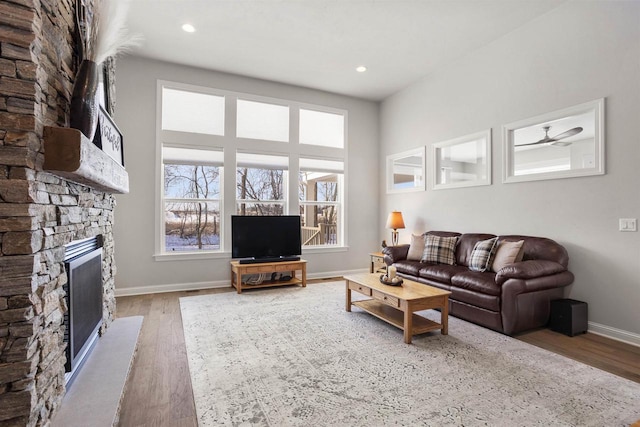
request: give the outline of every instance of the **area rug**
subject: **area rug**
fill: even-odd
[[[300,287],[276,288],[181,298],[180,302],[188,357],[199,426],[240,425],[278,426],[624,426],[640,419],[640,384],[627,380],[450,316],[449,335],[430,333],[414,337],[411,345],[404,344],[401,331],[354,307],[351,313],[345,312],[345,282],[329,282]],[[439,320],[439,312],[420,312],[434,320]]]

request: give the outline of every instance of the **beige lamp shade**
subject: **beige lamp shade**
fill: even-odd
[[[393,229],[393,230],[400,229],[404,229],[405,225],[403,220],[402,213],[398,211],[394,211],[389,214],[386,225],[386,228]]]

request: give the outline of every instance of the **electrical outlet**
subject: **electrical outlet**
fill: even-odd
[[[635,218],[620,218],[619,221],[619,231],[628,232],[633,232],[637,231],[637,219]]]

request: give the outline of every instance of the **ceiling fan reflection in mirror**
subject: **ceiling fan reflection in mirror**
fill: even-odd
[[[583,131],[583,127],[576,127],[568,130],[557,135],[553,137],[549,137],[548,133],[552,126],[544,126],[542,129],[544,130],[545,134],[544,138],[532,143],[520,144],[515,147],[531,146],[541,144],[548,144],[552,146],[562,147],[567,146],[571,144],[571,142],[563,141],[559,141],[575,135]]]

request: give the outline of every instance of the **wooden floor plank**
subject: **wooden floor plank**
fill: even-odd
[[[635,346],[590,333],[583,334],[571,337],[546,329],[541,329],[519,335],[515,338],[528,343],[537,346],[614,374],[640,383],[640,348]]]
[[[216,289],[121,297],[117,298],[117,317],[141,315],[145,317],[138,345],[138,351],[127,384],[120,415],[120,427],[149,427],[154,426],[197,427],[197,421],[186,352],[179,302],[180,297],[231,292],[231,287]],[[520,340],[631,380],[640,383],[640,348],[590,333],[569,337],[544,328],[515,336]],[[340,279],[309,280],[309,284]]]

